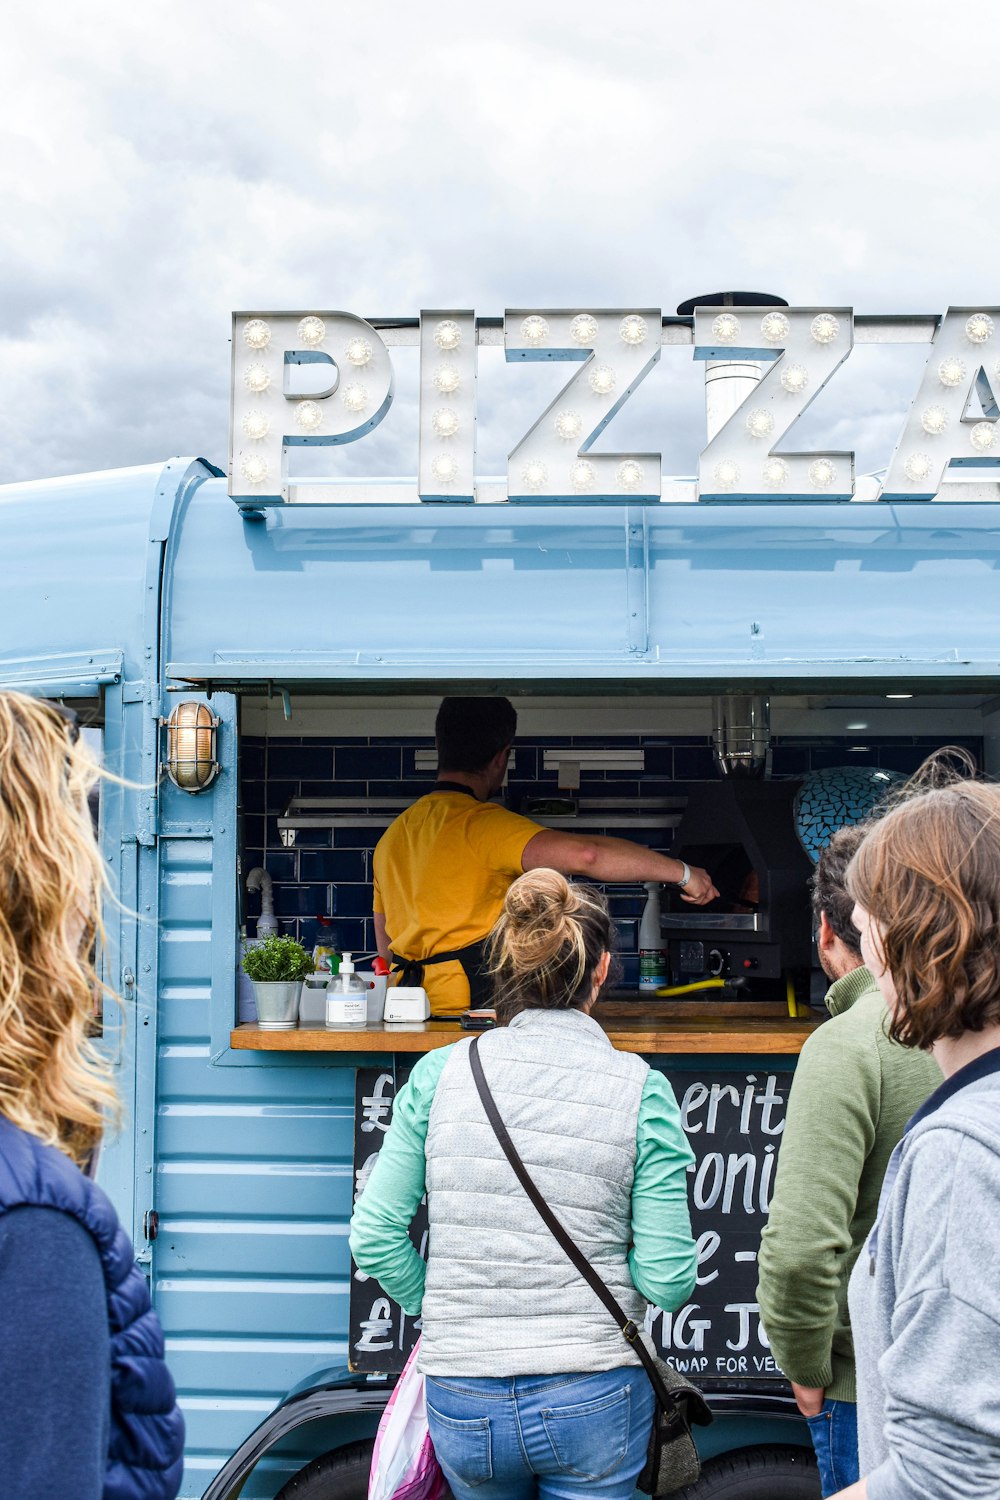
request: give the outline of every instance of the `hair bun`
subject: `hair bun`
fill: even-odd
[[[505,908],[511,915],[528,916],[540,919],[547,914],[560,916],[573,909],[573,888],[561,873],[549,868],[540,868],[526,873],[516,879],[509,888],[505,900]]]
[[[580,1004],[592,997],[593,975],[602,955],[612,949],[612,925],[605,897],[592,886],[572,883],[562,874],[550,868],[540,868],[521,875],[508,888],[501,913],[490,937],[489,965],[498,987],[497,1006],[498,1018],[504,1021],[524,1007],[560,1008]]]

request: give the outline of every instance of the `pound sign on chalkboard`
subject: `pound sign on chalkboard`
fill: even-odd
[[[389,1125],[388,1115],[392,1104],[392,1095],[386,1098],[384,1091],[393,1081],[393,1074],[384,1072],[378,1078],[371,1094],[362,1097],[362,1121],[360,1126],[361,1132],[368,1133],[378,1130],[384,1133],[388,1131]]]
[[[377,1150],[372,1152],[355,1172],[355,1204],[359,1200],[365,1189],[378,1158]]]
[[[391,1305],[388,1298],[383,1297],[374,1301],[368,1318],[361,1321],[361,1336],[354,1345],[358,1353],[377,1353],[393,1349]]]

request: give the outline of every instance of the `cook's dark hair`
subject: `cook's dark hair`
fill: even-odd
[[[517,718],[514,708],[506,697],[452,697],[443,698],[437,714],[435,727],[439,772],[455,771],[476,772],[483,770],[497,754],[511,744],[516,734]]]
[[[493,975],[497,1018],[504,1025],[523,1009],[579,1009],[591,999],[596,969],[604,953],[613,951],[614,930],[604,893],[586,883],[570,883],[561,873],[543,867],[520,876],[508,889],[502,912],[490,936],[488,948],[489,971]]]
[[[824,914],[834,935],[860,960],[860,936],[852,920],[854,901],[847,889],[845,880],[847,868],[865,838],[869,825],[848,825],[836,831],[820,855],[812,883],[812,899],[814,918],[818,928],[820,913]]]

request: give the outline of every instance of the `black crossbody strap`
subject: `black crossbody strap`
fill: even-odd
[[[476,1087],[487,1117],[501,1147],[519,1182],[545,1224],[578,1272],[587,1282],[615,1320],[625,1338],[645,1369],[661,1406],[667,1410],[675,1404],[672,1394],[667,1390],[641,1337],[639,1328],[626,1314],[610,1290],[554,1214],[528,1172],[508,1133],[486,1080],[478,1050],[478,1035],[470,1044],[469,1061]]]

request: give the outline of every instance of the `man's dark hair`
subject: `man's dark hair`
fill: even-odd
[[[497,754],[511,744],[516,734],[517,715],[508,699],[501,697],[447,697],[442,700],[435,722],[435,733],[440,771],[477,772],[483,770]]]
[[[812,885],[812,897],[814,917],[818,927],[820,912],[824,913],[833,932],[855,956],[860,957],[860,935],[851,918],[855,902],[846,889],[845,878],[847,868],[871,827],[870,822],[862,825],[849,825],[835,832],[827,845],[821,852]]]

